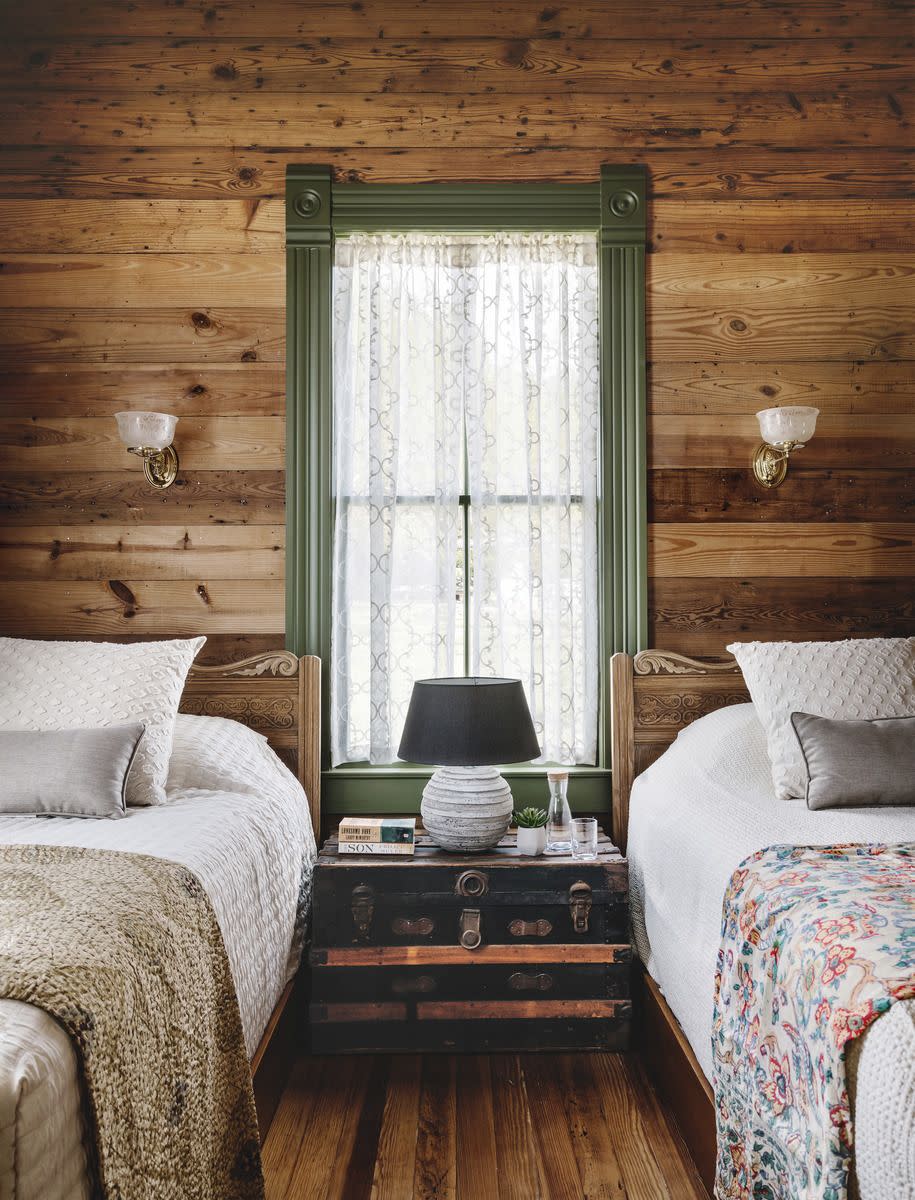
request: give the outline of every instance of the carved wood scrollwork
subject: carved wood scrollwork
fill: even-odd
[[[181,705],[181,711],[188,714],[226,717],[248,725],[281,729],[292,729],[295,724],[295,701],[289,697],[274,697],[262,698],[251,696],[233,696],[221,695],[204,697],[184,695]]]
[[[288,651],[278,651],[251,656],[227,665],[204,666],[196,665],[191,668],[190,676],[217,676],[225,678],[257,677],[266,674],[288,678],[297,675],[299,668],[299,660],[296,655]]]
[[[666,727],[675,730],[723,707],[747,702],[746,692],[736,692],[692,693],[684,692],[673,694],[638,694],[636,700],[635,721],[637,726],[654,727]]]
[[[633,670],[636,675],[667,674],[677,675],[688,674],[739,673],[739,667],[734,659],[723,662],[709,662],[697,660],[677,653],[657,650],[646,650],[635,654],[633,661]]]

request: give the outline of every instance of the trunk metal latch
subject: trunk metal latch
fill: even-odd
[[[465,949],[471,951],[478,949],[482,941],[482,936],[480,930],[480,920],[481,914],[479,908],[464,908],[461,914],[459,926],[460,930],[460,944]]]
[[[592,907],[592,890],[590,885],[582,880],[572,884],[569,890],[569,905],[571,912],[573,928],[574,932],[578,934],[588,933],[590,912]]]
[[[364,941],[368,939],[374,912],[375,893],[373,888],[366,884],[360,884],[353,888],[351,899],[351,911],[357,940]]]

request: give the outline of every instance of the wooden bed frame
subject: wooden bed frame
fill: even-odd
[[[749,694],[736,661],[702,662],[671,652],[647,650],[634,655],[616,654],[611,663],[612,757],[612,824],[614,841],[625,854],[627,837],[630,793],[634,779],[668,747],[682,728],[716,709],[749,701]],[[652,1081],[671,1109],[706,1187],[711,1195],[715,1161],[715,1117],[712,1091],[678,1022],[653,979],[642,968],[636,983],[638,1000],[634,1008],[636,1039]]]
[[[316,841],[320,840],[320,763],[321,661],[315,656],[298,657],[290,652],[280,651],[254,656],[226,665],[192,667],[185,686],[180,707],[180,712],[233,718],[266,736],[273,748],[302,783],[308,799]],[[294,1059],[298,1036],[306,1028],[301,973],[286,986],[271,1016],[251,1062],[256,1105],[262,1142],[268,1131]]]

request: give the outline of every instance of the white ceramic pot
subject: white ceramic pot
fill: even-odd
[[[517,833],[517,843],[519,854],[526,856],[537,856],[544,852],[546,844],[546,828],[542,826],[537,828],[531,828],[519,827]]]

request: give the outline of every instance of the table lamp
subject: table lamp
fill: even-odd
[[[494,847],[509,827],[513,809],[512,793],[497,765],[527,761],[540,756],[540,749],[524,690],[520,680],[482,677],[456,677],[415,681],[398,754],[402,760],[438,767],[424,789],[421,808],[423,826],[438,845],[447,850],[468,852]]]

